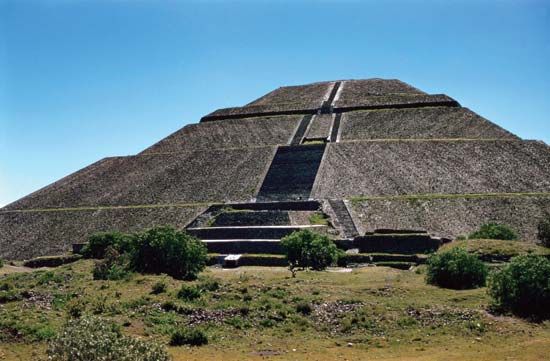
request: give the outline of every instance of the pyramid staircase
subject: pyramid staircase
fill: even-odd
[[[303,221],[316,212],[320,212],[321,204],[315,201],[284,201],[280,202],[268,202],[215,205],[209,208],[187,227],[187,232],[202,240],[206,245],[210,253],[233,254],[253,253],[251,254],[282,254],[284,250],[279,246],[280,239],[296,231],[307,229],[319,233],[327,232],[329,227],[325,225],[308,224]]]
[[[285,146],[278,147],[277,151],[257,196],[257,201],[262,202],[293,201],[308,200],[325,150],[325,144],[315,145]]]

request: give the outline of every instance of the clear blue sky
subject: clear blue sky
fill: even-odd
[[[449,94],[464,105],[524,138],[550,140],[550,1],[413,1],[345,2],[257,1],[253,2],[105,1],[46,0],[42,1],[0,0],[0,205],[4,205],[106,156],[133,154],[216,108],[241,105],[279,86],[335,79],[382,77],[401,79],[428,92]]]

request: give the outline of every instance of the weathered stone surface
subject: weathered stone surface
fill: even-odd
[[[314,116],[312,120],[309,128],[305,137],[305,139],[310,140],[324,140],[328,139],[330,135],[330,131],[333,123],[334,114],[320,114],[315,116]]]
[[[413,94],[399,94],[395,95],[367,96],[355,99],[355,98],[350,99],[342,98],[334,101],[334,109],[337,111],[348,111],[360,109],[373,109],[396,108],[409,108],[433,106],[443,106],[456,107],[460,105],[452,98],[442,94],[433,95]]]
[[[378,228],[400,228],[423,229],[437,236],[452,238],[470,233],[476,230],[484,223],[495,222],[509,225],[519,233],[522,240],[535,241],[537,224],[545,215],[550,214],[550,195],[545,197],[540,196],[476,197],[452,198],[367,200],[354,203],[354,209],[357,219],[367,231],[373,231]]]
[[[188,125],[143,151],[143,153],[165,153],[194,151],[204,149],[235,148],[252,147],[272,145],[283,145],[288,144],[302,116],[297,114],[292,116],[272,116],[238,119],[229,119],[217,122],[208,122]]]
[[[70,251],[72,243],[85,242],[90,235],[96,232],[116,230],[126,232],[141,231],[158,225],[168,225],[182,229],[207,207],[145,207],[138,208],[91,209],[87,210],[61,211],[15,212],[0,212],[0,258],[9,259],[27,259],[38,256],[63,254]]]
[[[298,146],[286,147],[279,147],[276,154],[258,193],[257,200],[261,202],[268,201],[276,201],[307,200],[310,196],[311,191],[314,184],[319,166],[323,157],[325,144],[321,145]]]
[[[367,96],[380,95],[405,94],[426,94],[426,93],[408,84],[397,79],[385,79],[373,78],[375,79],[355,80],[350,80],[342,81],[339,99],[349,102],[354,100],[363,98]]]
[[[435,139],[456,138],[479,139],[518,139],[516,136],[466,108],[450,107],[424,107],[424,108],[390,109],[348,112],[343,114],[340,141],[368,139]]]
[[[354,196],[374,196],[416,194],[505,193],[524,192],[550,192],[550,147],[537,142],[521,141],[385,141],[338,143],[327,145],[327,152],[318,174],[318,182],[312,196],[318,199],[339,199]]]
[[[269,105],[280,104],[297,103],[307,107],[320,107],[325,99],[327,99],[334,82],[321,82],[312,84],[293,86],[289,86],[281,87],[255,100],[246,106]]]
[[[281,211],[275,210],[273,211],[237,211],[223,212],[215,217],[215,218],[212,222],[212,226],[218,227],[223,226],[243,226],[248,225],[255,226],[290,225],[289,211]]]
[[[152,154],[117,158],[98,167],[74,177],[70,177],[59,185],[45,188],[9,205],[4,209],[33,209],[93,206],[137,205],[229,201],[246,201],[252,198],[275,151],[275,147],[262,147],[218,150],[206,150],[191,152],[168,154]]]

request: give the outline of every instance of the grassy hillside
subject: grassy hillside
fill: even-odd
[[[0,360],[39,360],[45,353],[46,343],[59,329],[71,313],[94,314],[117,322],[127,334],[168,344],[170,334],[181,327],[199,327],[208,335],[209,345],[201,347],[168,347],[175,360],[234,360],[253,359],[296,360],[381,359],[404,360],[501,360],[507,357],[524,360],[543,360],[550,346],[550,323],[534,324],[515,318],[489,315],[486,311],[489,300],[485,289],[458,291],[441,289],[425,284],[422,269],[403,271],[381,267],[369,267],[346,272],[335,270],[331,272],[301,272],[294,280],[286,269],[247,267],[232,270],[208,269],[194,282],[177,281],[168,277],[135,275],[123,281],[93,281],[91,274],[93,261],[83,260],[57,269],[15,273],[13,267],[0,269],[0,330]],[[203,290],[199,298],[189,301],[178,299],[176,294],[182,285],[197,286]],[[152,295],[152,286],[159,281],[166,282],[167,292]]]

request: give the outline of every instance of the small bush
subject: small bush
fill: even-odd
[[[85,305],[84,301],[80,298],[74,298],[67,303],[66,310],[69,317],[74,318],[80,318],[83,314],[85,309]]]
[[[124,259],[113,247],[109,246],[105,253],[105,257],[102,261],[97,261],[94,267],[93,272],[93,276],[94,280],[120,280],[128,277],[129,275]]]
[[[102,232],[91,235],[88,239],[88,243],[84,247],[82,251],[83,257],[90,258],[100,259],[104,258],[107,249],[110,247],[114,248],[118,253],[126,253],[130,248],[132,237],[131,235],[125,234],[118,232]]]
[[[188,301],[192,301],[201,297],[201,290],[199,287],[195,286],[182,285],[182,286],[178,292],[177,297],[183,300]]]
[[[4,263],[3,259],[0,258],[0,267],[1,269],[4,265]]]
[[[215,279],[209,278],[203,278],[205,279],[200,279],[200,284],[199,282],[198,287],[203,291],[208,291],[212,292],[218,290],[220,286],[219,281]]]
[[[308,315],[311,314],[312,310],[312,308],[310,304],[306,302],[301,302],[296,305],[296,311],[304,315]]]
[[[489,223],[481,226],[479,230],[472,233],[467,237],[470,239],[487,239],[510,240],[517,240],[518,236],[516,232],[509,227],[505,225],[494,223]]]
[[[69,320],[65,327],[49,345],[47,353],[50,361],[92,361],[109,360],[130,361],[168,361],[170,358],[166,351],[157,344],[143,341],[130,337],[122,335],[117,327],[113,324],[97,318],[81,318],[77,319]]]
[[[200,346],[204,345],[208,343],[208,339],[205,333],[198,329],[180,329],[175,332],[171,335],[170,344],[172,346],[179,346],[183,345],[196,346]]]
[[[538,227],[538,238],[542,243],[545,247],[550,247],[550,216],[545,219],[539,222]]]
[[[7,290],[5,291],[0,291],[0,304],[21,300],[22,297],[20,293],[13,290]]]
[[[493,300],[493,307],[499,311],[510,312],[519,316],[531,317],[535,318],[546,319],[550,318],[550,261],[543,256],[525,255],[513,258],[510,263],[499,272],[493,275],[490,280],[488,292]]]
[[[130,264],[133,270],[143,273],[151,273],[156,274],[165,273],[177,279],[194,279],[204,268],[208,259],[206,247],[201,241],[184,232],[180,232],[170,227],[157,227],[140,234],[137,234],[133,241],[130,253]]]
[[[289,267],[294,277],[296,268],[306,269],[322,270],[336,262],[340,253],[335,244],[326,236],[314,233],[308,230],[297,231],[281,239],[281,245],[284,249],[289,263]]]
[[[167,288],[167,286],[165,282],[164,281],[160,281],[153,284],[151,292],[153,294],[160,294],[166,292]]]
[[[437,285],[441,287],[455,289],[467,289],[480,287],[485,285],[488,272],[487,266],[475,256],[470,254],[465,250],[461,248],[455,248],[448,251],[434,254],[427,259],[427,272],[426,279],[429,284]]]

